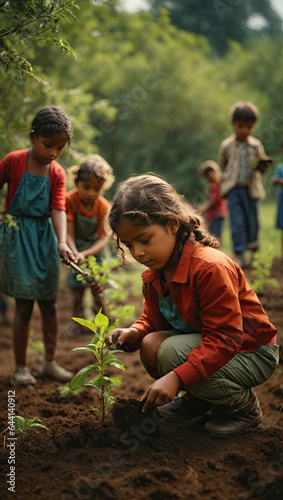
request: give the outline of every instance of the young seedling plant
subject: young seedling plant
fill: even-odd
[[[114,324],[110,326],[108,318],[99,311],[96,315],[93,321],[87,320],[80,318],[71,318],[75,321],[93,331],[95,334],[90,344],[84,347],[78,347],[72,350],[72,352],[90,351],[96,360],[94,364],[85,367],[80,370],[71,381],[71,386],[72,390],[79,390],[83,385],[95,388],[101,394],[101,404],[102,410],[92,407],[92,409],[101,414],[103,424],[109,408],[117,399],[111,395],[114,385],[120,385],[121,381],[119,377],[106,376],[106,370],[112,366],[125,371],[124,363],[116,357],[116,353],[123,352],[119,349],[108,347],[105,341],[108,334],[135,309],[133,306],[128,306],[126,311],[115,320]],[[98,373],[90,382],[85,383],[86,377],[92,370]]]
[[[62,398],[71,398],[77,394],[77,395],[81,394],[81,391],[79,390],[74,391],[72,390],[70,382],[67,382],[67,383],[61,386],[57,386],[57,388],[56,388],[58,392]]]
[[[15,433],[20,437],[22,444],[24,438],[29,431],[33,429],[48,430],[49,430],[46,426],[42,425],[39,417],[35,417],[31,419],[25,419],[24,417],[20,416],[15,416],[14,423],[15,421]]]

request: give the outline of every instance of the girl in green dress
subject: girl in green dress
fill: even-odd
[[[37,381],[26,366],[26,352],[30,322],[35,299],[37,301],[42,317],[43,332],[45,348],[45,361],[40,375],[49,377],[62,382],[70,381],[73,374],[58,365],[54,360],[57,335],[57,317],[55,301],[58,291],[60,255],[65,262],[76,261],[75,256],[67,244],[65,197],[66,173],[56,160],[63,151],[66,144],[70,142],[72,135],[71,121],[63,109],[56,106],[50,106],[40,110],[33,120],[30,135],[31,149],[13,151],[4,157],[0,164],[0,189],[6,182],[8,186],[5,210],[8,215],[0,227],[0,291],[15,298],[15,314],[13,328],[14,351],[16,364],[14,380],[17,385],[34,385]]]

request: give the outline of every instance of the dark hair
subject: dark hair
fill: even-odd
[[[68,138],[68,143],[69,145],[73,134],[72,129],[71,121],[69,117],[65,111],[61,107],[57,106],[48,106],[39,110],[32,122],[31,132],[37,136],[49,137],[62,132],[66,134]]]
[[[114,238],[115,230],[122,217],[130,219],[132,223],[146,225],[158,224],[164,226],[171,220],[175,218],[179,220],[179,228],[177,234],[179,246],[179,251],[181,252],[187,239],[192,236],[194,240],[204,245],[219,248],[219,241],[200,227],[203,223],[203,219],[194,209],[191,205],[184,200],[183,196],[179,195],[172,186],[162,179],[152,174],[145,174],[136,177],[132,177],[119,184],[113,199],[112,207],[109,216],[109,222],[112,232],[112,237],[116,240],[117,249],[121,251],[124,256],[117,233],[115,238]]]
[[[109,189],[112,185],[114,181],[113,170],[106,160],[98,154],[91,154],[86,156],[82,159],[79,167],[75,173],[75,181],[77,182],[87,180],[91,177],[94,176],[101,180],[104,184],[104,190]]]
[[[205,168],[203,172],[203,174],[204,176],[209,174],[211,172],[215,172],[215,170],[211,167],[209,166]]]
[[[229,113],[232,123],[242,119],[243,120],[247,122],[249,121],[256,122],[259,117],[259,113],[258,109],[252,102],[246,101],[241,101],[236,103],[235,103],[230,110]]]

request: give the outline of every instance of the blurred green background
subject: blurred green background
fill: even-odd
[[[273,156],[274,164],[264,177],[267,199],[261,206],[261,240],[273,243],[275,255],[280,255],[280,231],[274,228],[277,191],[269,181],[279,160],[283,125],[282,87],[283,75],[283,45],[282,20],[270,0],[252,1],[143,0],[148,9],[130,13],[124,9],[125,2],[88,0],[75,1],[69,0],[15,0],[0,3],[0,77],[1,81],[0,158],[12,150],[29,147],[29,127],[34,116],[41,107],[52,104],[61,105],[69,114],[73,122],[74,135],[71,145],[59,159],[64,168],[78,163],[85,154],[98,152],[106,158],[113,167],[116,179],[114,186],[105,196],[110,199],[118,182],[133,174],[152,172],[162,176],[196,206],[205,200],[207,187],[196,171],[200,163],[209,158],[217,160],[217,153],[220,142],[232,132],[227,114],[232,104],[239,100],[251,100],[258,106],[261,115],[253,134],[263,142],[267,154]],[[225,221],[223,251],[231,253],[229,221]]]

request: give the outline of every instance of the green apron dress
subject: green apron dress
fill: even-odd
[[[16,192],[9,207],[9,211],[19,228],[12,227],[10,223],[3,223],[0,227],[0,289],[3,293],[20,299],[43,300],[51,300],[56,298],[58,294],[59,272],[60,259],[57,248],[57,240],[50,215],[50,176],[40,176],[25,172],[21,179]]]
[[[88,248],[97,240],[99,236],[97,232],[98,224],[97,216],[95,215],[90,218],[85,217],[81,213],[77,212],[75,215],[75,240],[76,246],[79,252]],[[76,275],[77,274],[70,270],[67,280],[67,285],[73,288],[85,288],[89,286],[88,282],[84,284],[76,279]],[[99,264],[101,264],[101,257],[103,257],[103,249],[100,253],[95,256]]]

